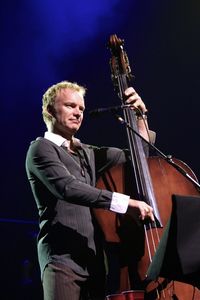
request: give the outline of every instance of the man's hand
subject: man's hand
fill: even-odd
[[[138,107],[142,113],[146,113],[147,111],[146,107],[144,103],[141,98],[134,89],[133,87],[130,87],[125,90],[125,95],[126,99],[125,104],[131,105],[130,106],[130,108],[134,110],[136,110]]]
[[[142,221],[143,220],[147,218],[150,218],[152,222],[156,221],[154,219],[153,211],[152,207],[147,204],[146,202],[142,201],[135,200],[133,199],[129,199],[129,207],[135,208],[139,209],[140,213],[140,217]]]

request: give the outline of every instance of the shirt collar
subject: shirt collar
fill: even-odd
[[[70,141],[57,134],[47,131],[46,133],[45,131],[44,138],[45,138],[56,144],[58,146],[62,146],[64,142],[65,144],[66,145],[64,146],[69,147],[69,145]],[[81,145],[81,143],[79,139],[73,137],[73,142],[76,146],[80,147]]]

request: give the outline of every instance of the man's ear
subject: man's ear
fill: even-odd
[[[47,113],[51,115],[53,118],[55,115],[55,110],[53,106],[52,105],[48,105],[47,108]]]

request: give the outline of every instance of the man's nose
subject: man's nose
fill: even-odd
[[[74,111],[74,115],[78,116],[79,118],[81,116],[81,112],[79,108],[75,108]]]

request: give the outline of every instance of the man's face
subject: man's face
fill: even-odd
[[[81,125],[83,118],[83,114],[85,107],[83,96],[78,92],[70,89],[64,88],[57,92],[59,93],[56,95],[55,103],[53,108],[53,112],[50,113],[54,116],[53,121],[53,132],[60,134],[67,138],[69,138],[77,132]]]

